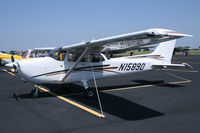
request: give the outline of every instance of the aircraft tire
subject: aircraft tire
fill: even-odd
[[[95,95],[95,93],[93,89],[87,89],[86,91],[85,89],[85,94],[86,98],[93,98]]]

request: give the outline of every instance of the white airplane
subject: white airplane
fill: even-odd
[[[87,42],[82,42],[77,44],[69,45],[55,49],[49,53],[48,57],[35,58],[27,60],[23,60],[19,62],[15,62],[7,65],[8,66],[17,68],[18,73],[20,77],[24,80],[38,84],[67,84],[78,81],[82,82],[87,96],[92,97],[94,93],[89,87],[87,83],[89,80],[106,78],[116,76],[124,75],[128,74],[132,74],[136,72],[142,72],[157,69],[165,69],[163,68],[177,69],[191,67],[187,64],[171,64],[172,55],[176,41],[176,39],[183,37],[190,37],[191,35],[184,34],[175,32],[175,31],[164,29],[149,29],[143,31],[120,35],[91,41]],[[160,43],[156,49],[150,54],[123,57],[107,59],[106,56],[101,53],[105,49],[112,44],[112,48],[115,44],[117,45],[123,42],[134,42],[135,45],[147,45]],[[32,91],[33,96],[36,97],[39,95],[37,87],[36,89]],[[62,60],[60,57],[62,54]]]

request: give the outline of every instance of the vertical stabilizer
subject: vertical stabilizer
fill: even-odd
[[[151,54],[152,55],[159,55],[165,58],[163,59],[165,60],[169,63],[171,63],[171,60],[173,53],[176,41],[177,40],[170,40],[172,41],[168,41],[160,43],[157,47]]]

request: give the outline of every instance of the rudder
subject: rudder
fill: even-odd
[[[176,40],[170,40],[172,41],[168,41],[160,43],[156,48],[151,54],[152,55],[159,55],[165,58],[163,59],[165,60],[169,63],[171,63],[171,60],[173,53],[176,42]]]

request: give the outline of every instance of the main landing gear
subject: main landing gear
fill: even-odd
[[[93,98],[95,94],[93,89],[86,89],[85,92],[85,96],[88,98]]]
[[[35,85],[35,90],[34,88],[31,92],[31,96],[34,98],[35,98],[39,97],[40,93],[39,89],[37,85]]]
[[[86,80],[82,80],[83,86],[84,84],[85,92],[84,93],[87,98],[93,98],[95,95],[94,89],[89,88]]]

